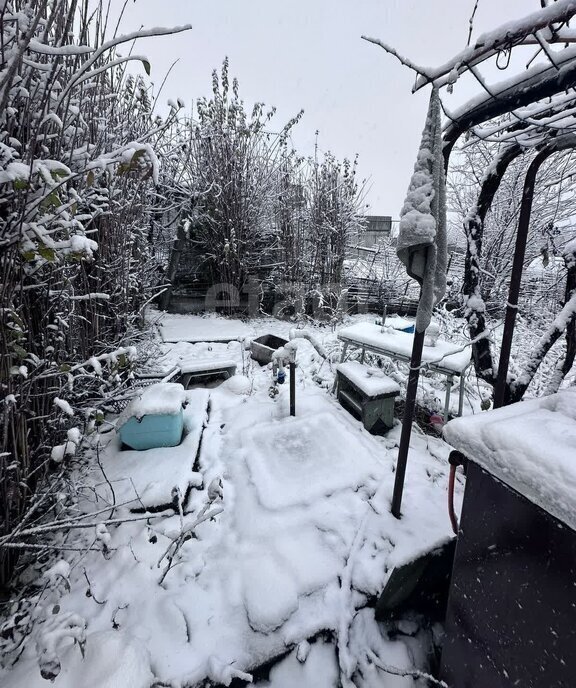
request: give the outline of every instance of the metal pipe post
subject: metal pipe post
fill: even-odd
[[[449,418],[450,401],[451,397],[451,392],[453,384],[453,376],[447,375],[446,378],[445,402],[444,409],[444,423],[448,422]]]
[[[295,416],[295,379],[296,375],[295,371],[296,369],[296,365],[295,361],[290,360],[289,364],[290,378],[290,416]]]
[[[419,375],[420,371],[425,332],[415,331],[406,394],[405,406],[396,470],[391,512],[397,518],[401,518],[401,506],[410,439],[415,407]]]
[[[463,412],[463,408],[465,388],[465,370],[460,373],[459,395],[459,399],[458,416],[461,417]]]

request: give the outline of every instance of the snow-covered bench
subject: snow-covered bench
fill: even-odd
[[[399,385],[376,368],[370,368],[357,361],[350,361],[345,363],[340,363],[337,367],[337,395],[340,403],[350,408],[360,415],[365,428],[369,431],[376,429],[378,425],[383,425],[386,430],[393,426],[394,410],[394,400],[400,391]]]
[[[235,361],[227,359],[196,359],[183,360],[179,363],[180,373],[180,382],[186,390],[192,382],[197,379],[203,379],[209,377],[224,377],[226,380],[236,374],[236,365]]]

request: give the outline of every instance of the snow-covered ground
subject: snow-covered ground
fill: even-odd
[[[240,321],[216,316],[208,318],[200,316],[175,314],[164,314],[159,323],[159,328],[162,338],[166,342],[201,342],[205,341],[214,342],[227,342],[249,334],[250,328],[244,323]]]
[[[339,346],[331,327],[313,327],[313,334],[334,361],[324,360],[307,339],[298,340],[296,417],[289,416],[288,383],[270,398],[271,370],[252,361],[243,341],[207,342],[220,319],[190,317],[193,342],[163,343],[154,363],[166,369],[180,361],[218,357],[237,361],[237,375],[221,384],[188,391],[184,439],[180,447],[122,452],[114,430],[91,437],[87,466],[78,469],[79,500],[74,508],[93,512],[92,523],[111,518],[132,522],[81,529],[70,536],[66,545],[91,551],[67,551],[50,576],[38,580],[45,588],[35,607],[36,625],[15,668],[0,675],[4,688],[31,688],[45,684],[38,669],[38,653],[57,657],[62,666],[53,686],[133,687],[229,684],[234,677],[245,680],[256,669],[256,684],[264,688],[344,686],[406,688],[423,684],[415,679],[383,672],[376,664],[406,669],[426,669],[432,631],[414,623],[390,625],[375,622],[373,605],[393,569],[452,535],[446,507],[449,446],[439,438],[414,431],[400,521],[390,514],[400,422],[385,436],[372,436],[331,395]],[[264,318],[242,325],[241,336],[273,333],[288,338],[290,324]],[[429,375],[423,379],[422,400],[443,402],[443,380]],[[85,624],[84,660],[68,630]],[[404,385],[402,366],[389,364],[387,372]],[[279,658],[267,676],[258,668]],[[192,527],[201,513],[214,517]],[[179,327],[186,330],[184,316],[179,316]],[[181,513],[170,504],[183,504]]]

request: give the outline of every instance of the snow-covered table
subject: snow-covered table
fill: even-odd
[[[363,322],[343,329],[338,332],[338,339],[343,342],[341,357],[341,363],[345,360],[346,353],[349,346],[362,349],[361,362],[363,362],[366,351],[406,362],[410,362],[414,335],[386,326],[382,332],[382,326],[371,323]],[[464,374],[470,363],[470,348],[453,344],[444,340],[438,339],[435,346],[424,346],[422,356],[422,367],[427,368],[446,377],[446,391],[444,417],[448,418],[451,391],[455,377],[460,377],[459,402],[458,416],[462,414],[464,391]]]

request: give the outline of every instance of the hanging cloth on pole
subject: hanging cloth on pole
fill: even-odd
[[[421,294],[416,317],[416,330],[423,332],[430,323],[433,307],[443,298],[446,287],[447,250],[446,229],[446,190],[442,149],[440,99],[437,89],[432,90],[427,117],[416,162],[404,205],[401,212],[397,249],[397,255],[405,266],[409,276],[417,280],[421,286]]]
[[[437,90],[433,89],[430,100],[429,108],[415,167],[401,215],[397,249],[397,255],[406,267],[408,274],[419,282],[421,287],[406,395],[391,511],[395,517],[400,518],[402,497],[423,347],[425,330],[430,323],[433,308],[444,295],[446,286],[446,216],[445,181],[442,152],[440,102]]]

